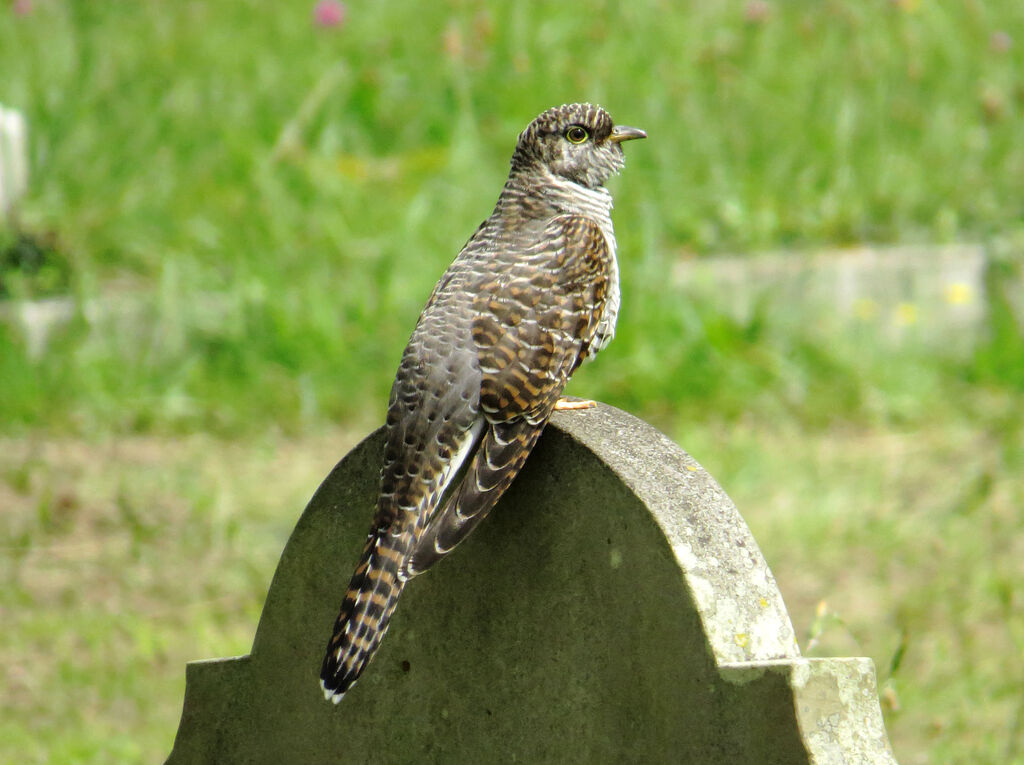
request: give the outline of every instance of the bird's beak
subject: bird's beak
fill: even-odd
[[[619,143],[630,140],[646,138],[647,136],[646,132],[638,128],[626,126],[615,126],[609,139],[615,143]]]

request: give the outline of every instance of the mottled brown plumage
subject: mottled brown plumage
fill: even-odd
[[[336,701],[353,685],[378,647],[405,582],[449,553],[490,511],[524,464],[573,371],[612,339],[619,302],[618,273],[610,214],[612,198],[602,184],[623,166],[622,141],[645,136],[635,128],[615,127],[606,111],[586,103],[549,109],[534,120],[518,138],[509,178],[490,217],[482,224],[437,284],[404,351],[391,394],[386,423],[387,434],[377,512],[358,566],[349,585],[322,668],[321,681],[326,697]]]

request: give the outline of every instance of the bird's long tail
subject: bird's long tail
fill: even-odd
[[[386,527],[373,529],[368,538],[359,563],[348,586],[321,669],[321,686],[327,699],[338,703],[348,689],[352,687],[372,658],[385,634],[405,581],[399,574],[399,568],[409,542],[401,537],[391,536]]]
[[[502,496],[522,468],[544,428],[544,421],[538,425],[524,420],[491,424],[487,429],[461,483],[416,541],[400,570],[402,576],[410,578],[424,572],[436,562],[450,553],[488,514]]]

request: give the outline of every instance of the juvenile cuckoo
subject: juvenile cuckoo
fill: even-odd
[[[641,129],[614,125],[607,111],[589,104],[571,104],[545,110],[520,134],[511,161],[511,171],[492,214],[479,227],[434,288],[406,347],[390,394],[379,498],[371,529],[342,604],[322,667],[321,684],[326,697],[337,703],[360,676],[380,644],[405,583],[449,553],[486,516],[519,472],[554,409],[582,406],[559,398],[572,372],[612,340],[620,298],[615,239],[611,219],[612,197],[603,184],[624,166],[623,141],[647,137]]]

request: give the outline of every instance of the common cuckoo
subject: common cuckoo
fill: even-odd
[[[321,684],[326,697],[337,703],[360,676],[380,644],[405,583],[449,553],[486,516],[519,472],[554,409],[593,405],[560,398],[564,387],[579,365],[602,349],[613,337],[620,298],[615,239],[611,219],[612,197],[603,184],[624,166],[623,141],[647,137],[641,129],[614,125],[607,111],[589,104],[571,104],[545,110],[520,134],[511,161],[511,171],[492,214],[479,227],[434,288],[406,347],[390,394],[379,498],[372,526],[344,599],[322,667]]]

